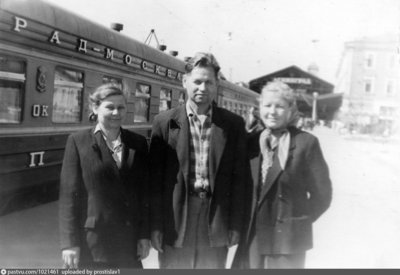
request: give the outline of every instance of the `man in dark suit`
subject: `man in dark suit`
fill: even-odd
[[[245,185],[245,126],[242,118],[224,109],[217,107],[213,102],[217,95],[219,65],[212,54],[198,53],[187,62],[186,73],[183,78],[183,85],[188,95],[187,103],[176,108],[159,114],[154,121],[150,147],[151,179],[151,218],[153,247],[159,252],[160,268],[224,268],[228,249],[239,242],[239,233],[243,219],[243,197]]]
[[[233,266],[245,268],[304,268],[306,251],[312,248],[312,225],[328,208],[331,202],[332,190],[328,167],[324,158],[317,138],[309,133],[300,130],[295,127],[298,114],[296,103],[296,97],[292,90],[284,83],[276,81],[267,84],[262,90],[260,105],[260,116],[265,129],[248,135],[248,153],[251,161],[252,189],[251,193],[250,220],[246,236],[239,245]]]

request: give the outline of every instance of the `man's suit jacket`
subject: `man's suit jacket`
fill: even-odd
[[[121,129],[121,140],[124,145],[121,170],[118,168],[100,132],[94,133],[92,128],[70,135],[67,141],[61,173],[60,196],[59,206],[61,249],[77,246],[81,248],[81,262],[101,262],[118,264],[122,267],[132,263],[140,265],[136,260],[137,239],[149,237],[148,176],[148,147],[145,138],[127,130]]]
[[[247,260],[249,244],[254,236],[256,236],[260,254],[264,255],[271,254],[291,254],[304,252],[312,247],[312,223],[318,219],[330,206],[332,194],[332,189],[328,167],[325,161],[317,138],[310,134],[293,127],[289,128],[290,139],[289,152],[286,166],[283,170],[275,153],[272,166],[268,172],[266,181],[261,190],[259,189],[261,162],[259,139],[261,132],[253,134],[248,137],[248,150],[251,167],[251,189],[248,193],[251,203],[247,212],[249,216],[246,238],[241,241],[235,260],[234,267],[247,267],[240,261]]]
[[[164,234],[164,244],[181,247],[185,236],[188,207],[189,185],[189,156],[190,128],[185,105],[159,114],[154,121],[150,146],[151,180],[151,218],[152,230],[161,230]],[[228,245],[228,230],[234,230],[240,231],[243,219],[244,202],[243,197],[245,185],[244,165],[246,161],[244,122],[242,118],[224,109],[213,106],[209,160],[210,187],[212,195],[210,200],[209,221],[209,229],[210,245],[216,247]]]

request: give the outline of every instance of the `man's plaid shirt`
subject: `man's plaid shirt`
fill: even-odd
[[[208,112],[204,115],[198,115],[193,109],[187,101],[186,109],[190,126],[190,131],[191,135],[190,142],[190,172],[189,177],[190,181],[190,185],[195,191],[200,190],[209,190],[209,171],[208,167],[209,161],[209,152],[211,132],[211,119],[212,111],[211,106]]]

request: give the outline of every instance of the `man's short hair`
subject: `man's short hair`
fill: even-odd
[[[192,70],[196,67],[210,67],[214,70],[216,79],[218,79],[218,75],[220,70],[220,67],[216,59],[213,54],[209,53],[199,52],[192,57],[187,61],[185,68],[186,74],[190,74]]]

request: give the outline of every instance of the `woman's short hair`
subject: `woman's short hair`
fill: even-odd
[[[290,106],[293,106],[297,108],[296,99],[297,99],[295,94],[293,90],[286,84],[280,81],[276,80],[269,82],[262,88],[261,93],[262,94],[265,92],[275,92],[280,94]]]
[[[124,97],[125,99],[127,98],[124,92],[115,84],[111,83],[107,83],[97,87],[95,91],[89,95],[89,106],[91,111],[89,115],[89,120],[92,121],[96,121],[97,117],[94,113],[92,109],[93,105],[98,106],[100,105],[102,101],[108,97],[116,95],[120,95]]]
[[[269,82],[264,86],[263,87],[261,91],[261,96],[260,100],[261,100],[264,93],[269,92],[278,93],[288,104],[291,110],[292,114],[290,119],[289,120],[289,125],[295,125],[297,122],[299,118],[299,112],[297,106],[297,97],[293,90],[286,84],[278,80],[274,80],[274,81]]]
[[[204,68],[206,67],[210,67],[214,69],[216,79],[218,79],[218,75],[220,70],[220,67],[216,59],[213,54],[209,53],[199,52],[192,57],[187,61],[185,68],[186,74],[190,74],[195,67],[200,67]]]

